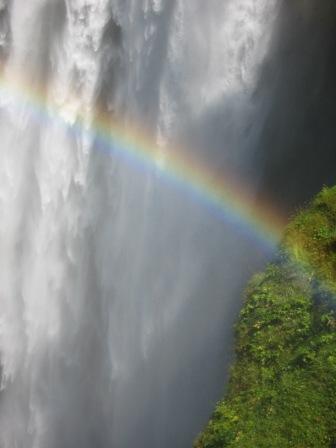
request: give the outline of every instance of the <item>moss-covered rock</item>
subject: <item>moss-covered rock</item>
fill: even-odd
[[[194,444],[194,448],[284,448],[288,447],[303,448],[336,447],[336,187],[322,191],[307,208],[299,213],[288,226],[280,251],[279,261],[268,266],[264,273],[254,276],[246,291],[246,299],[237,325],[236,360],[232,368],[226,399],[218,403],[209,423]]]

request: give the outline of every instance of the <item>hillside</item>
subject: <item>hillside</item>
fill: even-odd
[[[224,400],[218,403],[210,421],[195,443],[194,448],[284,448],[288,447],[303,448],[336,447],[336,300],[333,296],[336,292],[336,187],[322,190],[307,208],[299,213],[288,226],[276,261],[268,266],[264,273],[256,275],[247,287],[245,301],[236,329],[236,359],[231,372],[229,384]]]

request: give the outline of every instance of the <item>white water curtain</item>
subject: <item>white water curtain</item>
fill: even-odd
[[[170,147],[182,145],[214,164],[250,160],[249,142],[258,130],[257,110],[251,99],[271,37],[277,6],[276,0],[4,0],[0,2],[0,40],[3,70],[0,99],[0,348],[2,375],[0,402],[0,448],[146,447],[187,447],[201,429],[222,389],[231,340],[231,325],[239,304],[236,300],[249,263],[258,264],[259,248],[212,215],[206,208],[151,172],[101,151],[95,137],[95,129],[88,133],[97,105],[124,123],[126,136],[134,124],[152,135],[160,147],[163,170],[165,153]],[[81,131],[71,132],[79,117],[86,116]],[[49,111],[57,111],[58,119],[53,119]]]

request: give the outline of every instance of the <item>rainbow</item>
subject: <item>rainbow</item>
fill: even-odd
[[[182,148],[164,148],[164,152],[158,146],[155,140],[135,126],[123,123],[102,112],[97,109],[90,117],[84,114],[76,118],[76,122],[69,122],[63,115],[59,106],[48,99],[45,88],[37,88],[22,78],[7,75],[5,71],[0,72],[0,98],[10,100],[13,105],[28,107],[33,116],[40,120],[55,120],[67,128],[73,133],[81,135],[88,133],[95,138],[98,147],[113,157],[121,158],[147,171],[151,170],[157,173],[158,178],[169,183],[172,187],[181,190],[192,199],[197,201],[210,210],[225,223],[233,227],[246,237],[268,249],[274,250],[277,246],[281,237],[285,224],[285,218],[267,202],[262,200],[256,201],[249,195],[248,186],[235,182],[229,174],[218,173],[198,161]]]

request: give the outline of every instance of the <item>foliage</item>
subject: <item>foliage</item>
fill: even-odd
[[[336,271],[336,187],[323,190],[308,207],[296,216],[287,228],[278,261],[268,266],[265,272],[254,277],[246,290],[246,300],[237,325],[236,360],[233,367],[225,399],[218,403],[209,423],[194,444],[194,448],[290,448],[331,448],[336,446]]]

